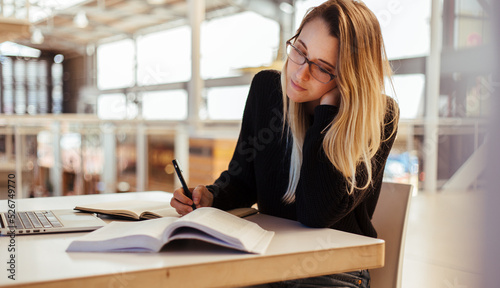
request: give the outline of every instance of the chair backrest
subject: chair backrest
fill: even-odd
[[[385,264],[383,268],[375,269],[370,270],[372,288],[401,288],[402,268],[406,230],[412,187],[411,185],[406,184],[383,182],[378,202],[372,218],[372,222],[378,234],[378,238],[385,240]]]

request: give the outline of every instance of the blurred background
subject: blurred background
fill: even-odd
[[[191,185],[210,184],[227,165],[233,152],[250,81],[254,74],[263,69],[282,69],[284,42],[291,37],[307,9],[322,2],[310,0],[220,0],[189,1],[181,0],[0,0],[0,198],[6,199],[6,174],[16,173],[18,197],[31,197],[154,190],[172,191],[177,185],[170,162],[177,157]],[[414,184],[414,194],[424,191],[431,193],[443,190],[476,190],[484,185],[481,161],[484,157],[485,121],[488,114],[491,93],[496,86],[491,79],[491,64],[476,60],[491,52],[488,10],[491,1],[483,0],[366,0],[366,4],[378,17],[394,72],[394,89],[385,92],[397,98],[401,111],[399,134],[386,168],[386,180]]]
[[[172,191],[179,186],[170,161],[176,157],[190,185],[209,184],[227,167],[235,147],[251,77],[263,69],[282,69],[285,41],[291,37],[307,9],[323,1],[311,0],[0,0],[0,199],[7,199],[7,183],[9,175],[15,175],[17,198],[160,190]],[[492,167],[498,167],[498,152],[494,145],[486,149],[490,131],[498,143],[498,125],[488,125],[488,119],[498,104],[499,80],[492,73],[498,62],[493,27],[494,0],[365,0],[366,4],[377,16],[381,25],[388,55],[394,71],[393,88],[385,92],[397,99],[401,112],[398,136],[386,166],[385,181],[411,183],[414,188],[408,223],[403,270],[403,288],[435,287],[458,288],[483,287],[485,276],[494,275],[498,261],[497,188],[491,184],[489,194],[485,194],[485,159],[492,159]],[[495,179],[498,169],[490,169],[490,179]],[[489,260],[485,275],[482,258]],[[497,281],[490,277],[493,288]],[[481,245],[486,238],[488,247]]]

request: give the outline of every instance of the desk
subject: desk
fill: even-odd
[[[261,225],[264,229],[275,231],[275,235],[265,255],[248,254],[196,241],[186,240],[171,243],[160,253],[70,253],[64,252],[70,242],[86,233],[71,233],[15,236],[17,253],[16,258],[16,280],[9,280],[6,262],[10,260],[7,251],[9,237],[0,237],[1,263],[0,286],[19,285],[26,287],[184,287],[203,287],[240,286],[356,270],[383,267],[385,241],[329,229],[315,229],[306,227],[297,222],[261,214],[257,214],[246,218]],[[79,204],[132,199],[163,201],[168,204],[172,194],[157,191],[116,194],[110,194],[24,199],[16,200],[16,211],[39,209],[67,209]],[[3,199],[0,203],[0,211],[7,211],[7,201]]]

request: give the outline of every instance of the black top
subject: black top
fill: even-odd
[[[322,147],[322,141],[324,136],[321,132],[331,122],[338,112],[337,106],[319,105],[315,108],[311,124],[306,133],[303,148],[303,159],[295,202],[287,205],[281,200],[288,187],[292,137],[282,132],[282,98],[280,72],[269,70],[257,73],[252,82],[244,112],[240,134],[233,157],[228,167],[215,182],[207,187],[214,195],[213,206],[224,210],[240,207],[249,207],[257,202],[260,213],[296,220],[310,227],[327,227],[376,238],[377,234],[371,223],[371,219],[379,196],[386,161],[395,138],[395,134],[388,140],[383,142],[373,161],[373,185],[363,191],[355,191],[349,196],[346,180],[333,166],[324,153]],[[358,183],[365,183],[366,169],[361,165],[357,169]],[[392,131],[392,113],[387,113],[385,122],[391,122],[385,128],[385,134],[389,136]],[[391,105],[395,105],[394,101],[388,97]]]

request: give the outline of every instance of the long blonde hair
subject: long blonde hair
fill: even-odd
[[[336,72],[337,76],[336,81],[340,91],[341,99],[337,116],[324,131],[323,149],[330,162],[347,180],[348,189],[347,193],[352,194],[355,189],[366,189],[372,182],[372,159],[381,145],[382,139],[387,139],[396,131],[399,115],[396,105],[388,105],[384,81],[386,77],[390,80],[392,73],[386,54],[379,23],[374,14],[361,1],[345,0],[331,0],[311,9],[306,15],[292,40],[297,38],[306,24],[319,17],[329,26],[330,34],[339,39],[339,52]],[[303,103],[297,103],[289,99],[286,94],[286,72],[288,60],[286,61],[281,75],[283,95],[284,122],[288,123],[293,140],[288,189],[283,198],[285,203],[292,203],[295,199],[295,193],[300,175],[300,171],[302,163],[302,148],[308,124]],[[384,117],[387,109],[394,109],[393,130],[391,135],[384,135]],[[359,164],[364,165],[367,172],[366,183],[358,183],[356,177],[356,171]]]

